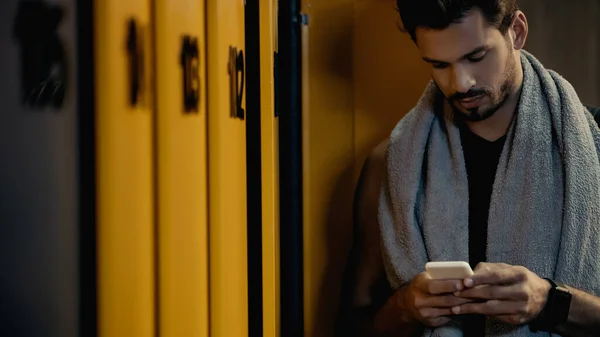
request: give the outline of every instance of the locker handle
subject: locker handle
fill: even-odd
[[[200,66],[197,38],[193,38],[187,35],[185,35],[182,40],[181,64],[183,73],[183,99],[185,112],[197,112],[198,110],[200,91],[199,66]]]
[[[245,74],[244,55],[242,50],[238,52],[237,48],[231,46],[229,50],[229,64],[230,86],[230,114],[232,118],[238,118],[243,120],[245,117],[245,112],[242,106],[244,88]],[[239,78],[238,73],[241,73],[241,84],[238,82]]]
[[[140,45],[140,41],[138,29],[135,19],[130,19],[128,23],[127,44],[127,49],[129,61],[129,84],[130,88],[129,93],[130,104],[134,107],[138,103],[141,90],[141,86],[143,69],[142,55]]]

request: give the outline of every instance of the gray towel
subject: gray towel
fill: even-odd
[[[570,84],[558,74],[546,68],[528,52],[522,50],[521,61],[524,73],[524,84],[516,115],[511,126],[499,161],[490,204],[487,245],[487,261],[525,266],[541,277],[549,277],[597,295],[600,291],[600,167],[600,130]],[[391,135],[386,155],[386,169],[380,201],[379,216],[382,238],[382,254],[387,275],[392,287],[397,288],[424,270],[426,261],[468,260],[468,183],[459,131],[448,113],[436,114],[434,106],[440,96],[439,89],[431,82],[416,106],[397,125]],[[487,319],[486,335],[509,336],[532,336],[527,326],[516,327]],[[454,322],[446,326],[425,332],[427,336],[463,336],[460,328]]]

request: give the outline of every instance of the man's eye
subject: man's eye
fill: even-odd
[[[482,55],[477,57],[470,57],[468,60],[471,62],[476,62],[474,63],[482,61],[485,57],[485,54]]]
[[[434,63],[433,66],[433,68],[438,69],[443,69],[447,67],[448,65],[444,63]]]

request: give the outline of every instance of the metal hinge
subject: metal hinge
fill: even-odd
[[[309,18],[308,14],[300,12],[294,19],[295,24],[296,23],[299,23],[303,25],[308,25],[309,23]]]
[[[275,118],[279,117],[279,103],[278,86],[279,82],[278,80],[279,74],[278,57],[278,53],[274,51],[273,58],[273,63],[274,87],[274,116]]]

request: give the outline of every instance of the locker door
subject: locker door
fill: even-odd
[[[160,337],[208,337],[208,300],[207,195],[207,161],[205,74],[205,4],[203,0],[155,0],[156,46],[157,129],[158,205],[159,293]]]
[[[79,293],[80,285],[78,277],[83,274],[81,266],[85,263],[93,264],[94,256],[79,256],[80,212],[90,195],[83,196],[80,180],[79,151],[94,151],[78,139],[79,72],[76,61],[78,45],[76,37],[76,2],[72,0],[48,0],[36,2],[17,0],[1,0],[0,6],[0,100],[0,336],[36,337],[77,337],[84,329],[78,316],[78,309],[89,309],[88,303]],[[50,84],[44,88],[55,88],[56,79],[64,83],[65,95],[61,105],[55,108],[50,99],[46,102],[38,96],[44,83]],[[36,16],[47,17],[56,11],[62,14],[55,26],[48,20],[40,23]],[[52,61],[52,66],[57,66],[55,75],[47,78],[44,72],[52,69],[44,67],[40,60]],[[64,63],[60,62],[52,48],[61,49]]]
[[[128,336],[145,337],[154,336],[155,317],[154,276],[153,175],[153,120],[151,87],[149,83],[151,58],[150,37],[151,28],[150,13],[150,4],[148,0],[132,0],[126,1],[104,0],[95,2],[94,6],[96,27],[95,31],[96,93],[97,191],[98,289],[98,337]]]
[[[246,134],[248,194],[248,269],[249,311],[249,336],[275,337],[279,335],[279,205],[277,120],[275,116],[274,97],[274,51],[275,3],[271,0],[246,0],[245,5],[245,32],[247,80],[247,101]]]
[[[263,323],[264,337],[279,337],[279,201],[279,190],[278,121],[275,116],[274,91],[274,53],[276,49],[276,29],[277,1],[273,0],[259,0],[260,46],[261,128],[262,188],[262,231],[263,315]]]
[[[245,129],[244,112],[239,107],[243,108],[245,91],[242,73],[245,69],[241,51],[244,46],[244,0],[207,0],[207,20],[208,120],[209,148],[208,152],[209,172],[209,186],[210,298],[210,323],[211,337],[247,337],[248,326],[247,243],[246,176]]]

